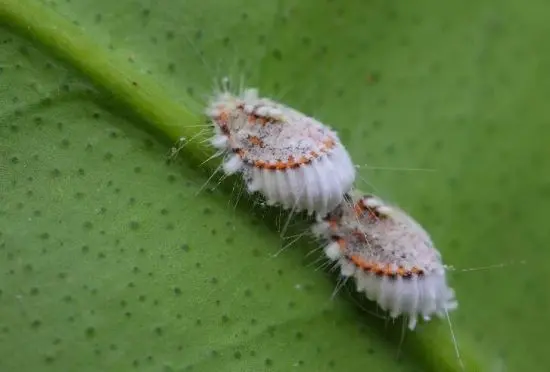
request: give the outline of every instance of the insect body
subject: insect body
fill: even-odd
[[[441,256],[426,231],[411,217],[402,210],[386,204],[376,196],[366,195],[343,203],[333,211],[319,219],[313,231],[328,243],[324,250],[328,258],[339,264],[342,276],[355,278],[357,290],[364,292],[369,299],[377,302],[382,309],[387,310],[392,318],[402,315],[409,319],[408,325],[411,330],[416,327],[418,315],[427,321],[434,315],[442,317],[458,306],[453,290],[446,283],[446,268],[443,264]]]
[[[212,145],[223,152],[225,156],[223,167],[225,174],[242,173],[247,185],[249,192],[260,192],[265,198],[268,205],[279,204],[286,208],[298,211],[306,210],[311,214],[315,213],[326,214],[342,202],[344,194],[350,190],[355,178],[355,169],[348,153],[340,141],[336,133],[318,121],[278,102],[265,98],[259,98],[257,89],[246,89],[243,93],[237,96],[226,91],[216,95],[210,104],[207,113],[214,126],[215,134],[211,140]]]

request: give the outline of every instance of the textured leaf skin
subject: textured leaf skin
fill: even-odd
[[[315,246],[305,239],[274,258],[281,244],[269,212],[241,203],[234,209],[236,198],[227,187],[196,194],[209,176],[188,162],[164,164],[170,144],[143,130],[144,124],[111,102],[109,94],[92,89],[87,80],[8,28],[0,29],[0,305],[0,371],[113,370],[192,371],[338,371],[345,370],[401,371],[424,370],[416,358],[406,353],[404,361],[397,358],[399,340],[385,337],[388,332],[379,320],[359,310],[346,291],[330,300],[335,278],[314,268],[315,256],[303,257]],[[505,363],[507,371],[542,370],[549,361],[544,344],[550,320],[546,274],[550,271],[545,249],[550,240],[545,217],[550,201],[548,105],[550,56],[546,47],[548,5],[538,0],[526,7],[512,1],[450,2],[423,1],[407,4],[378,1],[330,2],[174,1],[161,4],[148,1],[55,1],[46,4],[75,22],[110,53],[124,59],[162,86],[175,100],[189,106],[181,91],[199,99],[212,88],[212,79],[228,74],[237,79],[244,70],[246,81],[338,128],[356,163],[382,167],[431,168],[434,172],[361,169],[361,189],[375,191],[412,212],[432,233],[448,264],[463,268],[526,259],[527,265],[451,275],[462,307],[451,317],[459,335],[474,334],[472,343],[487,351],[496,368]]]

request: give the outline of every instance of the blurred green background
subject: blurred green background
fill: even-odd
[[[495,371],[545,371],[550,360],[546,345],[550,321],[548,244],[550,237],[546,213],[550,208],[550,50],[548,46],[550,3],[534,0],[526,4],[511,0],[449,1],[371,1],[129,0],[54,0],[38,2],[71,20],[112,55],[127,60],[135,71],[150,76],[177,102],[189,106],[183,92],[200,101],[210,93],[214,79],[229,75],[324,121],[338,130],[360,170],[359,188],[376,193],[408,210],[431,232],[447,263],[461,269],[513,262],[503,268],[449,274],[461,305],[451,317],[455,328],[488,357]],[[406,352],[398,358],[399,344],[385,337],[377,318],[361,310],[345,290],[331,300],[335,280],[307,253],[316,246],[305,239],[274,258],[282,243],[268,211],[238,202],[238,192],[216,187],[217,178],[197,195],[209,175],[181,155],[179,163],[165,163],[172,142],[146,131],[141,118],[112,103],[109,95],[92,87],[82,75],[52,57],[48,49],[22,38],[7,25],[0,26],[0,359],[0,371],[424,371],[424,365]]]

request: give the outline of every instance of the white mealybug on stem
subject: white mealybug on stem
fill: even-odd
[[[306,210],[311,214],[315,213],[326,214],[343,201],[343,195],[350,190],[355,178],[355,169],[348,153],[340,141],[336,133],[318,121],[271,99],[259,97],[257,89],[246,89],[239,95],[234,95],[226,91],[217,94],[211,101],[206,113],[213,123],[215,134],[211,140],[211,144],[225,155],[223,169],[226,174],[242,173],[249,192],[259,192],[264,196],[268,205],[278,204],[297,211]]]
[[[439,253],[426,231],[411,217],[400,209],[386,204],[375,196],[367,195],[351,200],[347,200],[330,213],[319,219],[313,229],[314,233],[328,243],[324,250],[328,258],[339,265],[343,276],[355,278],[357,290],[365,293],[370,300],[374,301],[393,318],[403,316],[408,318],[408,327],[412,330],[416,327],[418,315],[428,322],[434,314],[440,317],[448,316],[448,312],[457,308],[454,291],[447,285],[446,268]]]

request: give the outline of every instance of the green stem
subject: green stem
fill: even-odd
[[[138,115],[153,125],[157,129],[174,141],[183,136],[189,138],[196,134],[200,130],[195,126],[185,126],[199,122],[200,118],[188,108],[177,103],[146,75],[138,72],[126,61],[115,57],[106,50],[95,43],[80,29],[68,20],[42,5],[38,1],[26,0],[0,0],[0,21],[42,45],[85,75],[89,79],[99,88],[109,92],[122,102],[128,106]],[[198,146],[195,141],[189,144],[190,152],[196,153],[197,149],[192,146]],[[179,95],[188,102],[193,100],[183,92]]]
[[[183,136],[189,138],[197,134],[200,129],[195,125],[201,119],[192,110],[177,103],[147,76],[138,72],[126,61],[118,59],[106,50],[95,44],[90,38],[71,22],[36,1],[26,0],[0,0],[0,22],[37,42],[81,72],[99,88],[111,93],[152,126],[174,141]],[[423,362],[426,370],[442,372],[452,372],[461,370],[455,354],[454,344],[446,324],[442,322],[433,322],[420,333],[408,333],[405,342],[407,348]],[[488,370],[485,361],[477,351],[472,349],[473,343],[460,338],[462,357],[467,371],[481,371]],[[204,149],[194,140],[186,148],[185,152],[192,157],[203,160]],[[187,102],[192,102],[191,98],[182,93]]]

